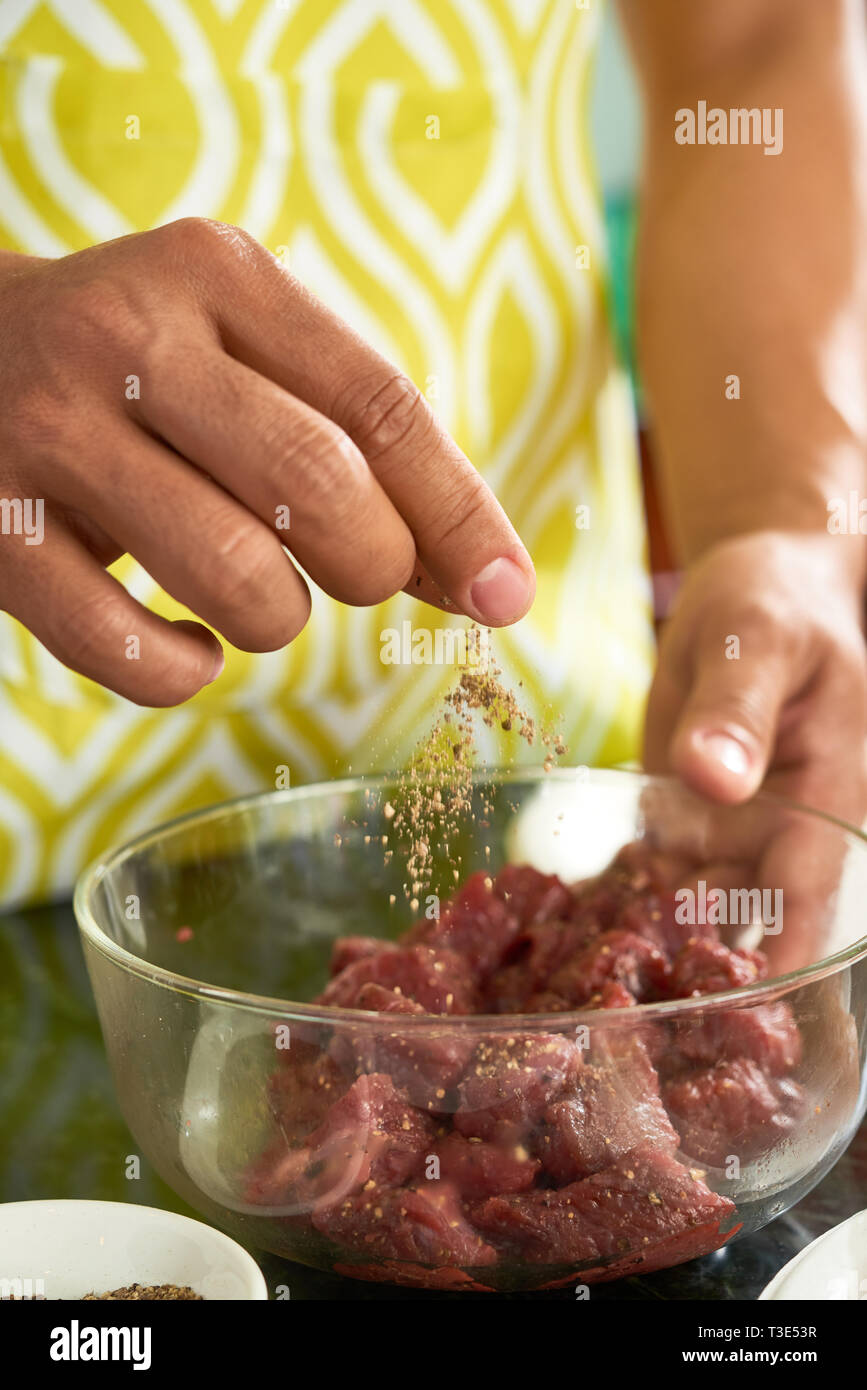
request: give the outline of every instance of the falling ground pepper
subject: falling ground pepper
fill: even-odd
[[[502,670],[490,653],[490,633],[472,625],[466,651],[479,655],[478,662],[461,666],[455,685],[444,695],[442,708],[426,737],[419,744],[395,794],[396,805],[387,802],[383,812],[407,845],[405,894],[417,911],[419,895],[431,885],[434,841],[442,841],[456,881],[460,870],[448,853],[449,830],[465,815],[473,816],[473,779],[478,757],[475,722],[478,716],[486,727],[517,735],[532,747],[537,737],[536,722],[515,693],[501,682]],[[543,728],[538,736],[546,751],[544,767],[547,772],[567,750],[559,735]]]

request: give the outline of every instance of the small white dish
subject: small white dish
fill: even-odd
[[[863,1210],[819,1237],[785,1265],[759,1296],[759,1300],[786,1301],[867,1301],[867,1210]]]
[[[244,1249],[225,1234],[205,1224],[159,1208],[116,1202],[81,1200],[38,1200],[0,1204],[0,1297],[41,1295],[48,1299],[79,1300],[92,1291],[99,1294],[134,1284],[189,1286],[207,1300],[268,1300],[267,1286],[258,1265]]]

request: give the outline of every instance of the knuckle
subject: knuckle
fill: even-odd
[[[291,477],[300,497],[312,499],[327,494],[330,510],[339,517],[354,510],[357,500],[357,486],[367,475],[366,462],[359,449],[341,428],[325,417],[305,416],[300,418],[288,436],[284,422],[275,421],[269,433],[274,443],[265,449],[270,461],[267,467],[267,484],[279,496],[284,494],[287,477]]]
[[[375,386],[355,387],[352,400],[338,403],[337,412],[348,408],[353,431],[362,442],[363,452],[370,463],[386,454],[399,448],[413,435],[421,446],[433,429],[433,417],[423,396],[411,380],[401,373],[396,372],[384,381],[379,380]]]
[[[231,608],[242,610],[262,602],[268,592],[274,556],[262,527],[254,522],[234,521],[219,531],[215,547],[217,566],[213,578],[213,590],[218,601]]]
[[[292,575],[279,542],[259,523],[235,522],[222,533],[215,550],[216,567],[211,585],[211,593],[223,616],[221,625],[230,641],[246,650],[276,650],[295,638],[306,621],[306,615],[299,628],[295,603],[285,601],[285,594]]]
[[[164,225],[158,232],[173,254],[187,260],[222,258],[238,259],[264,250],[252,235],[239,226],[202,216],[188,216]]]

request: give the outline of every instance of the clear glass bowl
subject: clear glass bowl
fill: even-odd
[[[759,946],[771,962],[771,976],[721,992],[634,1005],[512,1015],[379,1013],[305,1003],[325,987],[334,938],[351,934],[392,939],[435,907],[427,894],[414,911],[403,889],[405,855],[391,818],[401,788],[385,777],[323,784],[241,799],[184,817],[139,838],[88,869],[77,886],[75,907],[120,1105],[141,1150],[182,1198],[242,1241],[307,1264],[369,1279],[453,1288],[524,1289],[610,1278],[680,1263],[763,1226],[810,1191],[843,1152],[863,1114],[867,951],[867,841],[859,831],[763,794],[741,808],[714,808],[674,782],[633,773],[561,770],[477,776],[472,809],[433,850],[431,892],[444,900],[476,869],[494,877],[506,863],[529,863],[572,882],[600,872],[624,843],[651,854],[667,925],[677,904],[683,939],[701,935],[713,887],[717,914],[739,919],[717,929],[731,948]],[[645,869],[631,879],[648,902]],[[354,1085],[336,1120],[329,1107]],[[521,964],[527,941],[507,959]]]

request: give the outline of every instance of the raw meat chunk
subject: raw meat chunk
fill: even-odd
[[[703,940],[714,942],[718,940],[718,930],[713,924],[705,923],[686,924],[678,922],[676,915],[677,901],[673,893],[652,894],[645,898],[626,902],[619,912],[616,923],[618,929],[635,932],[655,944],[670,961],[686,946],[692,942]]]
[[[555,921],[533,924],[521,930],[508,950],[500,967],[489,980],[486,989],[486,1008],[492,1012],[506,1013],[527,1011],[528,1000],[536,993],[543,990],[553,968],[569,959],[588,939],[586,928],[577,924]]]
[[[330,1006],[356,1007],[360,990],[365,984],[376,983],[393,990],[398,988],[403,994],[421,1004],[425,1012],[437,1014],[465,1014],[474,1011],[475,987],[463,957],[444,948],[436,950],[420,944],[411,946],[391,945],[375,954],[362,957],[347,966],[331,980],[316,1002]]]
[[[268,1081],[269,1104],[285,1142],[294,1144],[303,1140],[324,1118],[331,1105],[345,1093],[351,1083],[327,1053],[321,1053],[312,1058],[297,1058],[289,1051],[286,1061],[271,1074]]]
[[[666,1084],[662,1090],[665,1104],[681,1138],[681,1148],[689,1156],[714,1167],[723,1168],[732,1155],[742,1162],[750,1161],[793,1132],[804,1107],[803,1091],[794,1080],[766,1076],[757,1063],[749,1059],[725,1062]]]
[[[257,1190],[290,1196],[300,1208],[328,1208],[364,1187],[398,1186],[420,1171],[426,1154],[431,1151],[436,1135],[435,1122],[401,1098],[388,1075],[361,1076],[338,1102],[333,1104],[319,1127],[310,1135],[304,1148],[278,1154],[270,1175],[257,1174]]]
[[[474,1039],[456,1036],[454,1030],[439,1036],[426,1030],[389,1030],[379,1024],[336,1034],[332,1043],[332,1056],[355,1076],[365,1073],[384,1073],[390,1075],[395,1085],[411,1103],[431,1112],[454,1109],[454,1096],[450,1094],[464,1072],[475,1047]],[[401,994],[369,982],[360,988],[355,1007],[383,1014],[425,1015],[421,1005]]]
[[[492,1197],[470,1208],[470,1219],[491,1243],[508,1256],[539,1263],[608,1261],[634,1255],[650,1260],[658,1244],[685,1237],[689,1258],[720,1245],[720,1226],[734,1215],[734,1204],[710,1190],[696,1173],[682,1166],[670,1153],[657,1150],[652,1142],[645,1142],[603,1171],[558,1190],[537,1189],[529,1193]]]
[[[659,1066],[661,1060],[667,1056],[669,1048],[666,1025],[661,1023],[649,1023],[632,1028],[632,1033],[644,1043],[651,1061],[655,1067]],[[598,1004],[594,997],[594,1006],[603,1009],[621,1009],[635,1006],[638,1002],[632,994],[618,981],[611,979],[604,984],[598,998]]]
[[[709,1063],[740,1058],[751,1059],[772,1075],[784,1075],[799,1065],[802,1054],[802,1041],[799,1029],[787,1003],[781,1001],[774,1003],[727,1010],[705,1016],[701,1021],[679,1023],[675,1034],[677,1045],[683,1058]]]
[[[507,905],[510,912],[516,917],[521,928],[566,917],[575,902],[574,896],[556,875],[546,875],[527,865],[510,865],[505,866],[498,874],[494,883],[494,891]]]
[[[530,1188],[542,1166],[538,1159],[532,1157],[522,1144],[504,1145],[466,1138],[454,1129],[436,1143],[433,1152],[439,1158],[441,1177],[452,1182],[465,1200],[480,1198],[504,1192],[520,1192]]]
[[[313,1211],[313,1224],[334,1242],[359,1253],[388,1260],[418,1261],[435,1266],[488,1266],[496,1261],[496,1253],[465,1219],[457,1190],[451,1183],[432,1181],[413,1187],[372,1192],[359,1192],[326,1211]]]
[[[631,932],[613,930],[604,933],[577,953],[549,978],[548,988],[566,999],[574,1007],[585,1005],[601,990],[606,981],[614,979],[621,983],[640,1001],[657,997],[665,988],[668,972],[667,962],[661,951],[649,941]]]
[[[425,1011],[421,1004],[410,998],[398,989],[388,988],[374,982],[366,982],[358,991],[355,1007],[362,1010],[377,1013],[390,1013],[418,1015],[424,1015]]]
[[[536,1036],[512,1037],[502,1035],[488,1039],[479,1046],[458,1089],[459,1103],[453,1118],[455,1128],[467,1136],[508,1143],[519,1143],[544,1112],[550,1102],[572,1086],[581,1063],[579,1050],[571,1039],[555,1034],[541,1034]]]
[[[636,1006],[638,1002],[634,995],[619,981],[614,979],[609,979],[603,985],[599,995],[599,1009],[614,1009],[631,1007]]]
[[[600,1030],[601,1036],[592,1048],[593,1061],[585,1063],[577,1074],[572,1095],[546,1108],[544,1127],[535,1147],[546,1169],[559,1187],[605,1169],[646,1140],[662,1150],[676,1151],[679,1140],[662,1103],[657,1075],[643,1043],[635,1035]]]
[[[757,953],[745,950],[731,950],[719,941],[693,939],[688,942],[674,959],[669,980],[669,991],[673,996],[682,997],[722,992],[754,983],[766,973],[766,966]]]
[[[359,960],[375,956],[390,948],[394,944],[374,937],[356,935],[337,938],[333,944],[330,966],[331,977],[338,975],[343,969]]]
[[[518,929],[518,918],[500,896],[495,895],[491,878],[480,870],[470,878],[456,896],[442,907],[439,918],[418,923],[406,934],[404,940],[409,943],[426,945],[439,950],[443,947],[463,957],[481,980],[496,968]]]
[[[572,1011],[573,1006],[562,995],[550,990],[542,990],[532,994],[524,1003],[522,1007],[522,1012],[537,1014],[554,1014]]]
[[[686,854],[656,849],[643,840],[636,840],[626,845],[618,852],[606,874],[616,873],[625,880],[630,896],[645,896],[649,893],[657,893],[672,889],[690,877],[696,865],[694,860]]]

